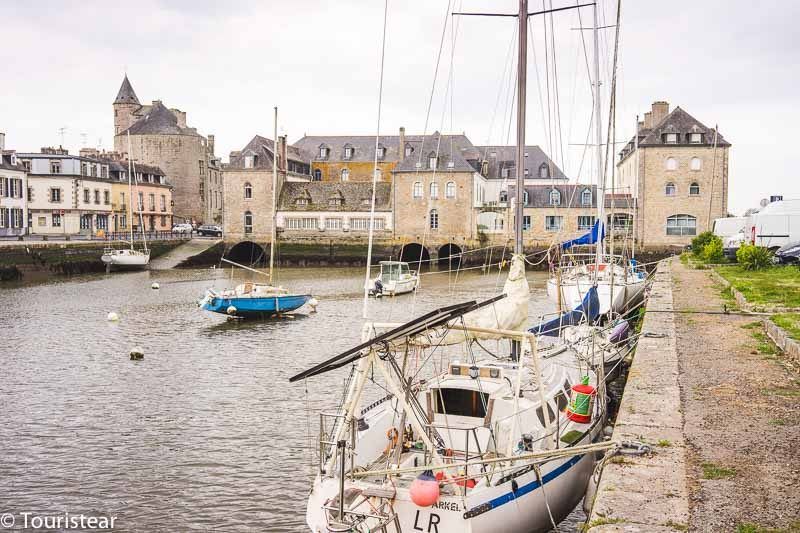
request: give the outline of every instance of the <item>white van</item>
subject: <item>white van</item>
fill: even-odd
[[[712,232],[717,236],[723,239],[738,233],[744,229],[747,217],[727,217],[723,218],[719,218],[714,220],[712,228]]]
[[[748,216],[744,227],[745,239],[749,243],[775,250],[790,242],[800,240],[800,198],[791,200],[783,200],[770,203],[758,212]]]

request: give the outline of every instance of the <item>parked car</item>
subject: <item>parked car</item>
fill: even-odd
[[[800,264],[800,240],[787,244],[778,249],[772,258],[776,264]]]
[[[197,228],[197,234],[201,236],[208,235],[216,236],[221,237],[222,235],[222,228],[217,225],[203,225]]]
[[[175,224],[172,228],[172,233],[187,234],[191,235],[193,231],[192,225],[187,223],[181,223]]]

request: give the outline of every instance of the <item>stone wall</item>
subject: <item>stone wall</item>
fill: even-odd
[[[266,169],[226,169],[224,173],[224,199],[225,211],[223,228],[225,241],[253,240],[257,242],[262,240],[269,241],[272,229],[272,210],[273,200],[272,181],[273,177],[271,171]],[[252,233],[246,235],[244,231],[244,214],[247,210],[252,213],[253,219]],[[245,198],[245,183],[252,184],[252,199]]]

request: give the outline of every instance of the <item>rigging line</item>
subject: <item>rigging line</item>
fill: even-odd
[[[591,79],[592,79],[588,56],[588,49],[586,43],[585,37],[582,31],[579,33],[581,37],[585,66],[586,66],[587,78],[590,93],[592,96],[592,103],[594,100],[594,94],[592,90],[592,86]],[[579,27],[583,27],[582,18],[580,9],[577,9],[578,16],[579,22]],[[576,0],[576,5],[577,5],[579,0]]]
[[[550,15],[551,42],[551,46],[553,57],[553,73],[555,96],[555,118],[558,129],[558,133],[557,138],[559,146],[562,167],[564,164],[564,146],[562,124],[561,117],[560,98],[558,72],[554,26],[552,12]],[[550,0],[550,6],[552,9],[552,0]],[[552,168],[551,170],[551,175],[553,175]]]
[[[547,17],[542,17],[544,36],[545,75],[545,80],[547,111],[546,115],[547,127],[547,139],[548,153],[553,155],[553,127],[551,113],[552,105],[551,107],[550,72],[550,65],[549,63],[550,57],[547,24]],[[546,0],[542,0],[543,11],[544,10]],[[545,118],[543,115],[543,121]]]
[[[512,62],[512,54],[516,40],[517,30],[518,32],[517,25],[515,25],[509,45],[504,63],[504,67],[500,79],[497,96],[487,136],[486,144],[486,148],[483,159],[486,160],[489,152],[489,146],[491,143],[491,137],[493,130],[499,107],[501,96],[504,92],[505,86],[506,73],[508,72]]]
[[[382,94],[384,77],[385,57],[386,33],[388,13],[388,0],[384,1],[384,13],[380,67],[380,73],[378,97],[377,123],[376,132],[374,158],[374,165],[372,181],[372,187],[368,244],[364,290],[362,318],[366,319],[368,315],[369,287],[374,233],[375,208],[378,166],[378,150],[380,135],[380,130],[382,103]]]

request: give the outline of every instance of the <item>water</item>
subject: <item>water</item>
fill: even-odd
[[[34,285],[21,284],[0,290],[4,304],[0,308],[2,368],[0,394],[3,416],[0,425],[0,513],[116,515],[116,531],[202,530],[239,531],[305,531],[304,513],[312,474],[310,436],[317,432],[319,410],[333,408],[340,397],[346,368],[312,379],[306,385],[287,382],[292,375],[357,343],[360,339],[363,272],[358,269],[282,269],[281,282],[296,290],[310,290],[320,301],[318,314],[280,321],[227,322],[224,317],[200,311],[194,304],[208,286],[221,288],[229,283],[230,271],[198,270],[129,273],[75,278]],[[397,322],[450,303],[492,296],[498,292],[505,278],[472,272],[460,275],[456,286],[447,274],[425,276],[416,300],[410,295],[370,302],[372,317]],[[551,311],[545,297],[545,274],[527,273],[533,288],[531,314]],[[139,346],[145,354],[144,361],[130,361],[130,348]],[[110,310],[120,313],[121,321],[113,324],[105,319]],[[153,281],[160,282],[160,290],[149,289]],[[584,517],[575,513],[574,526]]]

